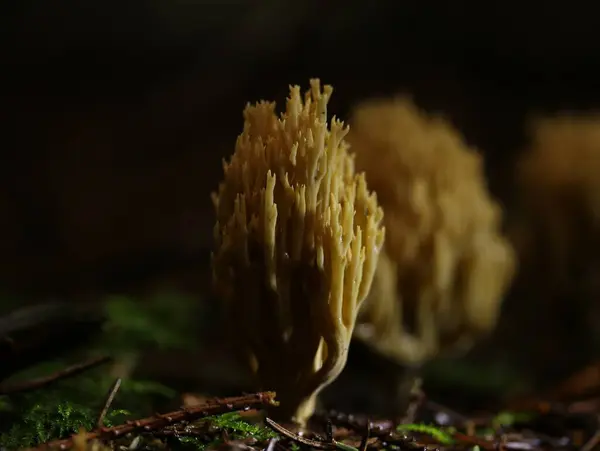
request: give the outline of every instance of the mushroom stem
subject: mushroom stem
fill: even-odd
[[[317,392],[313,392],[306,396],[306,392],[290,390],[286,390],[281,392],[283,396],[276,395],[279,405],[268,408],[268,413],[271,418],[285,422],[291,420],[295,423],[304,426],[313,414],[316,406],[318,394]]]

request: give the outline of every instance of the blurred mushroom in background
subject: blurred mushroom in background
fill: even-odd
[[[521,158],[518,169],[518,179],[522,189],[521,199],[531,217],[543,224],[543,229],[536,232],[537,237],[539,232],[547,234],[548,241],[546,250],[554,283],[565,286],[573,276],[579,279],[582,275],[575,260],[585,259],[589,263],[591,258],[597,261],[600,254],[600,166],[600,115],[584,116],[567,115],[553,118],[538,118],[530,123],[531,147]]]
[[[534,322],[540,337],[540,349],[531,353],[546,363],[540,367],[553,378],[558,379],[600,355],[600,335],[597,331],[600,320],[600,231],[600,114],[559,114],[553,117],[537,117],[529,123],[530,145],[518,162],[517,177],[520,193],[520,216],[516,222],[516,242],[523,261],[523,270],[527,272],[529,297],[533,302],[530,323]]]
[[[442,118],[432,117],[419,110],[409,98],[397,97],[390,100],[371,100],[358,105],[353,112],[348,140],[356,157],[356,168],[365,172],[369,186],[374,190],[385,213],[386,240],[370,294],[360,314],[355,335],[380,353],[403,365],[417,367],[441,353],[465,351],[494,327],[498,318],[503,297],[512,279],[516,265],[513,249],[501,233],[502,210],[488,192],[480,154],[466,144],[458,132]]]
[[[318,80],[313,79],[303,102],[298,85],[291,88],[285,112],[277,117],[274,103],[264,102],[246,106],[244,130],[237,140],[235,151],[229,162],[224,163],[224,179],[214,197],[217,220],[215,228],[216,249],[213,256],[214,281],[216,290],[224,302],[232,337],[242,359],[257,377],[260,388],[276,391],[280,407],[271,413],[285,420],[293,420],[303,426],[314,411],[318,393],[338,376],[345,365],[357,314],[370,289],[384,237],[383,214],[375,196],[367,190],[364,175],[355,173],[354,162],[343,139],[349,130],[340,121],[333,119],[328,129],[327,105],[333,89],[326,85],[322,91]]]

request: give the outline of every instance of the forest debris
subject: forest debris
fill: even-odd
[[[366,433],[362,436],[360,445],[358,449],[352,446],[347,445],[334,439],[331,425],[331,421],[327,423],[327,436],[326,440],[318,440],[306,438],[292,432],[282,426],[269,418],[265,418],[265,423],[275,431],[289,439],[299,444],[311,447],[312,448],[322,450],[360,451],[366,451],[367,446],[370,435],[370,422],[367,422]]]
[[[276,405],[275,392],[261,392],[245,396],[216,399],[199,406],[186,408],[165,414],[157,414],[151,417],[139,420],[128,421],[124,424],[110,428],[105,427],[85,433],[86,439],[97,439],[104,440],[115,439],[136,431],[149,432],[159,430],[167,426],[186,421],[193,421],[205,417],[232,411]],[[30,448],[29,451],[55,450],[63,450],[70,449],[73,445],[73,437],[67,439],[51,441],[34,448]]]

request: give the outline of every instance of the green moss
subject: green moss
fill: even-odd
[[[221,430],[226,430],[231,435],[232,433],[234,437],[241,438],[252,437],[261,442],[278,436],[273,431],[265,427],[250,423],[242,418],[238,412],[232,412],[221,415],[210,417],[207,419],[211,424],[212,426]]]
[[[455,443],[455,441],[450,432],[446,429],[434,426],[422,424],[402,424],[397,427],[397,431],[402,432],[416,432],[428,435],[432,437],[436,440],[443,445],[451,445]]]
[[[176,293],[165,292],[157,294],[141,301],[141,300],[125,296],[110,296],[104,302],[105,309],[108,319],[104,327],[104,335],[98,346],[102,349],[119,353],[135,351],[150,347],[155,347],[159,349],[189,349],[194,347],[196,343],[195,335],[198,328],[198,322],[203,316],[199,310],[200,302],[196,299]]]
[[[76,432],[82,427],[88,430],[94,428],[108,391],[115,379],[107,374],[107,367],[103,366],[66,380],[58,381],[50,386],[33,392],[0,397],[0,424],[8,426],[0,429],[0,446],[11,450],[35,445],[50,440],[64,437]],[[127,297],[115,296],[107,299],[105,303],[108,318],[102,335],[92,349],[82,355],[73,355],[61,360],[42,363],[13,376],[8,382],[25,381],[51,374],[86,359],[90,354],[107,353],[114,356],[134,355],[149,347],[170,349],[194,346],[193,308],[196,301],[171,294],[160,294],[143,303]],[[149,416],[168,401],[176,398],[177,393],[157,382],[124,379],[105,421],[106,426],[120,423],[129,415],[135,418]]]
[[[90,430],[94,428],[108,390],[113,381],[98,369],[82,376],[58,383],[50,388],[36,392],[0,397],[0,405],[4,406],[1,413],[2,423],[8,426],[0,431],[0,445],[10,450],[36,445],[46,441],[66,437],[76,432],[81,428]],[[152,414],[153,399],[157,397],[167,398],[176,395],[173,391],[155,382],[124,380],[111,409],[104,420],[105,427],[121,423],[129,416],[138,418]]]
[[[222,431],[226,432],[229,440],[243,440],[251,438],[255,439],[258,443],[263,443],[278,435],[271,430],[263,426],[251,423],[242,418],[238,412],[232,412],[220,415],[208,417],[197,424],[196,426],[199,430],[210,428],[212,433],[209,435],[217,437],[212,440],[204,440],[200,438],[186,436],[180,437],[174,437],[170,444],[176,448],[187,450],[202,451],[208,449],[214,449],[223,443],[221,436]]]
[[[57,438],[65,437],[77,432],[81,428],[88,430],[92,429],[95,425],[97,413],[90,407],[67,401],[60,401],[56,404],[45,402],[37,403],[19,413],[20,419],[12,423],[11,427],[0,435],[0,446],[10,449],[17,449],[36,445]],[[122,410],[111,410],[103,421],[106,426],[112,426],[116,422],[120,422],[129,412]]]
[[[46,441],[69,436],[82,428],[89,430],[95,428],[98,413],[102,405],[89,405],[73,401],[50,399],[47,392],[35,402],[32,395],[23,396],[21,401],[32,401],[28,406],[26,402],[19,406],[11,405],[11,412],[15,417],[11,427],[0,434],[0,447],[12,450],[38,445]],[[194,424],[192,428],[197,431],[206,431],[208,436],[217,438],[211,440],[190,436],[173,436],[165,439],[171,449],[184,451],[193,450],[201,451],[223,443],[220,431],[226,431],[229,440],[241,440],[252,438],[260,442],[264,442],[277,435],[266,427],[246,421],[236,412],[209,417]],[[112,409],[106,416],[104,423],[108,427],[123,423],[127,418],[144,416],[122,409]],[[143,394],[142,387],[156,389],[154,384],[133,384],[136,393]],[[158,391],[162,392],[164,386]]]

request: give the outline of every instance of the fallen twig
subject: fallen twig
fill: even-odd
[[[276,432],[280,434],[293,441],[303,445],[309,446],[316,449],[325,450],[332,450],[336,449],[335,442],[334,444],[333,440],[326,442],[319,440],[315,440],[302,437],[294,433],[271,419],[267,417],[264,422]]]
[[[89,432],[84,433],[87,440],[94,439],[106,440],[120,437],[133,432],[150,432],[159,430],[167,426],[186,421],[193,421],[204,417],[234,411],[276,405],[275,392],[261,392],[255,394],[238,397],[233,397],[213,400],[202,405],[195,406],[164,414],[157,414],[148,418],[126,422],[125,424],[109,428],[105,427]],[[29,451],[39,451],[53,449],[65,450],[73,447],[73,437],[66,439],[48,442],[34,448],[30,448]]]
[[[104,420],[107,413],[121,385],[122,378],[117,378],[110,388],[102,409],[98,417],[96,424],[97,427],[100,428],[104,426]]]
[[[335,425],[344,427],[353,431],[363,429],[365,428],[367,424],[369,425],[371,436],[384,436],[390,433],[395,427],[395,422],[391,420],[377,420],[371,421],[365,416],[348,415],[344,413],[335,411],[331,411],[326,414],[319,414],[318,417],[326,421],[332,421]],[[337,438],[344,437],[346,435],[341,435],[337,432]]]
[[[600,431],[597,431],[587,442],[581,449],[581,451],[591,451],[595,449],[600,443]]]
[[[586,443],[582,446],[581,451],[592,451],[597,448],[600,443],[600,430],[596,430]],[[600,416],[596,417],[600,420]]]
[[[277,438],[271,438],[269,441],[265,451],[275,451],[278,440]]]
[[[333,439],[331,430],[327,431],[328,441],[309,439],[300,436],[290,431],[269,418],[265,418],[265,422],[275,431],[289,439],[303,445],[309,446],[316,449],[325,450],[357,451],[360,451],[356,448]],[[369,434],[368,431],[365,439],[364,436],[361,445],[361,450],[364,451]]]
[[[368,442],[370,437],[371,431],[371,422],[367,420],[365,431],[361,440],[360,446],[359,447],[359,451],[367,451]]]
[[[372,425],[371,421],[367,418],[365,422],[365,426],[364,427],[365,431],[362,437],[361,442],[358,449],[360,451],[366,451],[368,445],[368,441],[371,436],[371,425]],[[326,438],[328,442],[337,443],[334,437],[333,426],[331,418],[327,418],[325,430],[326,430]]]
[[[111,361],[113,357],[107,356],[100,356],[68,367],[46,376],[28,381],[11,384],[7,383],[0,385],[0,395],[4,395],[36,390],[47,386],[53,383],[66,378],[75,376],[103,364]]]

